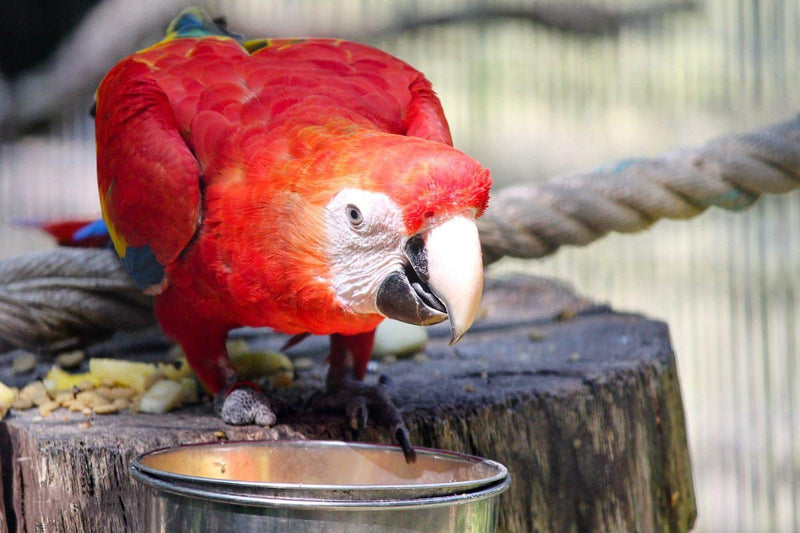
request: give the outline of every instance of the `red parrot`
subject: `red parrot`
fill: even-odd
[[[365,45],[333,39],[266,39],[244,42],[197,8],[188,8],[170,24],[165,39],[120,61],[104,78],[96,93],[96,131],[98,180],[102,212],[117,253],[138,287],[155,296],[155,314],[164,331],[182,345],[190,365],[208,390],[218,396],[220,414],[227,424],[275,423],[270,403],[254,386],[240,380],[225,351],[228,330],[242,326],[265,327],[291,335],[331,335],[327,391],[353,416],[365,421],[368,407],[383,417],[408,453],[408,432],[382,385],[371,387],[362,384],[376,327],[386,316],[422,326],[450,319],[453,343],[471,326],[479,303],[483,281],[481,253],[475,219],[486,209],[491,181],[488,170],[452,146],[450,132],[439,101],[426,77],[403,61]]]

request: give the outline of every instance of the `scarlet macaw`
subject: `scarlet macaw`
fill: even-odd
[[[240,380],[226,353],[225,340],[230,329],[242,326],[268,327],[282,333],[331,335],[327,390],[362,424],[369,408],[381,414],[409,455],[408,432],[384,389],[362,385],[376,327],[386,317],[426,326],[449,318],[454,343],[473,323],[482,290],[482,260],[475,220],[486,209],[491,181],[488,170],[452,146],[450,132],[439,101],[426,77],[405,63],[372,47],[334,39],[266,39],[244,42],[196,8],[188,8],[170,24],[165,40],[123,59],[105,76],[96,94],[96,131],[99,191],[103,215],[119,257],[137,285],[155,297],[155,312],[162,329],[181,344],[190,364],[207,389],[218,396],[221,417],[229,424],[272,424],[276,420],[269,400],[254,386]]]

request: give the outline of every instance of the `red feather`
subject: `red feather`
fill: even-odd
[[[345,364],[344,351],[352,354],[355,377],[363,377],[379,315],[358,315],[338,303],[330,287],[326,250],[319,245],[323,237],[322,208],[338,190],[349,186],[384,192],[404,208],[406,230],[412,235],[428,218],[470,209],[479,214],[485,209],[491,182],[487,170],[454,148],[442,108],[427,79],[409,65],[379,50],[354,43],[326,39],[274,40],[251,54],[230,38],[177,39],[156,45],[122,61],[106,77],[98,90],[97,131],[99,180],[105,215],[114,238],[128,246],[149,246],[166,269],[167,289],[157,298],[156,313],[165,331],[181,342],[193,367],[212,392],[221,391],[232,370],[223,348],[227,330],[241,325],[266,326],[288,334],[333,334],[331,365]]]

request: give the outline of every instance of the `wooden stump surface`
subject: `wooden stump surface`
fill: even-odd
[[[480,320],[456,347],[448,347],[448,326],[435,326],[424,357],[390,363],[378,362],[376,371],[392,377],[395,399],[402,407],[416,445],[469,453],[497,460],[509,467],[513,485],[501,498],[500,531],[687,531],[693,526],[696,511],[680,388],[667,325],[638,315],[618,313],[579,297],[561,284],[536,278],[488,279]],[[0,425],[0,467],[2,471],[0,531],[57,532],[139,531],[145,492],[129,475],[128,464],[139,452],[182,443],[214,441],[216,430],[224,430],[229,439],[329,438],[351,440],[356,438],[343,416],[288,413],[274,428],[234,427],[223,424],[207,405],[197,405],[164,415],[124,414],[90,417],[61,410],[42,420],[35,410],[11,413]],[[312,338],[289,351],[290,356],[312,356],[316,363],[311,369],[298,372],[295,386],[283,394],[296,405],[324,383],[326,339]],[[161,358],[166,347],[157,340],[142,354],[133,354],[130,340],[108,342],[91,353],[114,352],[127,358]],[[286,337],[261,334],[250,339],[252,346],[278,349]],[[389,442],[388,435],[373,427],[356,437],[363,441]],[[0,380],[6,380],[8,368],[1,368]]]

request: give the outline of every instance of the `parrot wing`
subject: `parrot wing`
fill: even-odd
[[[360,110],[362,115],[373,117],[377,129],[417,137],[453,146],[450,130],[439,99],[434,91],[430,82],[423,74],[406,63],[378,49],[362,44],[335,39],[321,38],[263,38],[243,42],[242,46],[251,55],[268,55],[297,72],[304,73],[325,74],[325,70],[338,73],[348,81],[346,85],[340,84],[331,79],[325,87],[325,94],[346,108]],[[279,84],[291,72],[285,72],[280,75]]]
[[[98,90],[95,117],[97,143],[104,150],[98,150],[98,180],[103,218],[115,248],[125,267],[138,287],[152,293],[163,291],[164,268],[178,257],[195,234],[201,222],[201,174],[200,165],[180,133],[172,107],[163,89],[151,75],[154,66],[145,60],[128,57],[109,72]],[[201,9],[189,7],[173,20],[162,43],[185,38],[215,36],[229,37],[241,42],[242,37],[226,30],[224,20],[213,20]]]
[[[431,84],[421,73],[418,78],[409,86],[411,97],[405,116],[406,135],[417,137],[446,144],[452,146],[452,140],[450,130],[439,99],[433,90]]]
[[[200,166],[179,132],[167,97],[157,83],[146,76],[149,68],[146,64],[129,59],[119,64],[108,74],[97,95],[96,137],[98,145],[106,148],[98,151],[98,178],[101,207],[114,246],[126,269],[139,287],[157,293],[164,278],[164,267],[176,259],[197,231],[201,215]]]

